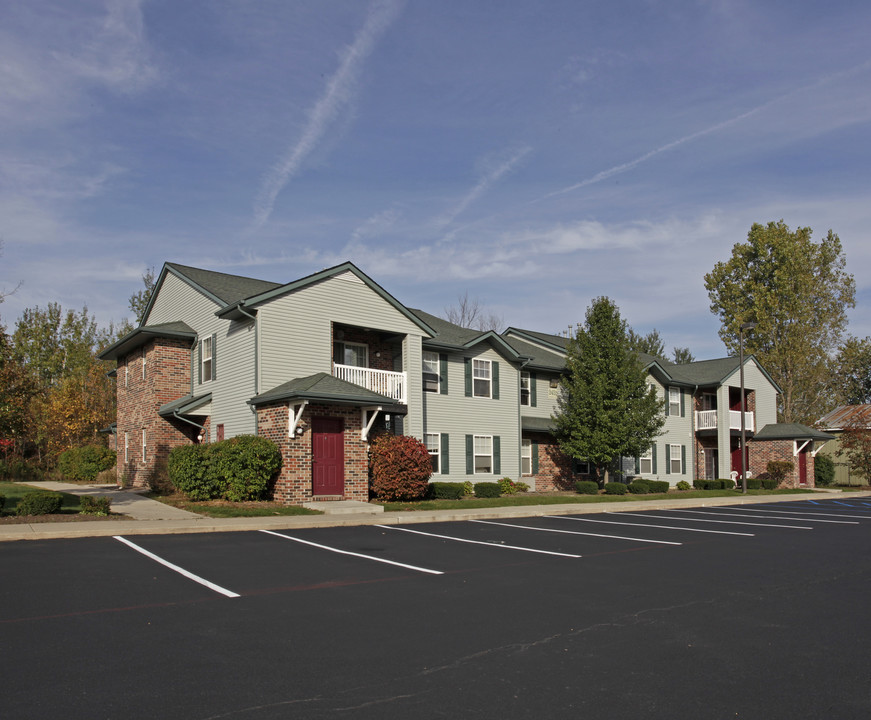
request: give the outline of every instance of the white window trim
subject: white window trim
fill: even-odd
[[[438,352],[428,351],[422,351],[422,363],[424,380],[427,376],[435,376],[435,390],[430,390],[426,389],[426,382],[424,381],[424,392],[433,392],[437,394],[440,393],[440,379],[439,366],[440,360]],[[435,360],[435,370],[433,371],[427,364],[427,356],[434,356]]]
[[[202,383],[211,382],[213,378],[213,353],[212,338],[210,335],[209,337],[203,338],[201,342],[201,373]],[[208,362],[208,375],[206,372],[206,365]],[[208,354],[207,356],[206,349],[208,346]]]
[[[678,444],[669,444],[669,468],[670,474],[682,474],[683,469],[682,466],[682,445]],[[675,470],[673,463],[677,462],[677,470]]]
[[[532,441],[528,438],[523,438],[521,441],[521,476],[532,476]],[[525,468],[525,464],[528,460],[528,473]]]
[[[493,435],[473,435],[473,473],[477,475],[480,474],[490,475],[494,474]],[[489,442],[489,454],[481,453],[477,453],[477,441],[480,439],[487,439]],[[479,471],[477,465],[477,457],[490,457],[489,470],[483,470]]]
[[[671,386],[668,388],[669,396],[669,414],[675,416],[680,416],[680,398],[681,396],[680,389],[676,387]],[[677,399],[672,399],[673,395]]]
[[[142,379],[145,380],[146,378],[146,365],[147,357],[145,348],[143,348],[142,353]]]
[[[473,397],[492,398],[492,386],[493,382],[492,375],[492,360],[473,358],[472,365],[472,393]],[[486,395],[478,393],[476,387],[476,380],[486,381],[488,390]],[[477,374],[479,363],[481,372],[486,367],[487,377],[479,377]]]
[[[433,469],[433,474],[441,474],[441,454],[440,450],[441,446],[441,433],[424,433],[424,443],[431,458],[435,458],[437,462],[435,467]],[[428,440],[430,438],[435,438],[435,444],[432,448]]]
[[[531,374],[529,371],[521,371],[520,376],[520,406],[531,406],[532,383]],[[526,395],[526,402],[524,402],[524,385],[525,383]]]

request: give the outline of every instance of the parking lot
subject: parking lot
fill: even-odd
[[[137,718],[502,717],[688,717],[725,718],[868,717],[871,712],[867,643],[871,524],[871,499],[843,498],[777,504],[389,526],[17,542],[0,544],[3,580],[0,590],[0,674],[4,679],[4,718]]]

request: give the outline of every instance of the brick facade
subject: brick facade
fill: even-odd
[[[792,463],[793,467],[779,487],[787,488],[815,487],[814,457],[809,450],[810,444],[801,454],[805,454],[807,472],[805,485],[800,485],[799,456],[793,455],[794,445],[794,440],[773,440],[769,441],[748,441],[747,445],[748,455],[748,468],[754,478],[767,473],[767,464],[771,461],[786,461]]]
[[[282,453],[283,465],[275,484],[273,496],[276,501],[285,504],[299,504],[319,499],[312,494],[312,417],[340,417],[344,422],[344,499],[364,501],[369,500],[368,471],[368,445],[361,437],[362,426],[360,409],[340,406],[311,404],[306,406],[298,426],[304,432],[288,438],[288,403],[280,402],[257,407],[258,435],[274,441]]]
[[[537,446],[538,472],[531,476],[534,481],[535,492],[564,491],[574,490],[574,483],[579,480],[593,480],[595,476],[578,474],[572,471],[572,460],[561,451],[552,436],[546,433],[525,433],[524,437],[530,438],[533,443],[533,452]]]
[[[154,339],[118,361],[116,385],[117,399],[117,468],[119,482],[138,487],[148,486],[148,478],[158,465],[165,461],[172,446],[193,442],[198,431],[194,426],[165,420],[158,415],[159,407],[186,395],[190,390],[190,347],[187,341],[167,339]],[[145,433],[145,458],[143,459],[143,429]],[[143,378],[143,361],[146,369]]]

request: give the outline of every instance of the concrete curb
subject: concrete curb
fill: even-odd
[[[199,516],[184,519],[103,521],[58,523],[40,523],[0,526],[0,541],[37,540],[68,538],[221,532],[253,531],[262,529],[279,530],[372,525],[390,525],[479,520],[499,520],[556,515],[679,509],[683,508],[782,503],[807,500],[810,496],[806,494],[793,495],[717,497],[708,499],[698,498],[671,498],[660,500],[633,500],[621,502],[581,503],[435,511],[389,512],[376,515],[366,514],[287,516],[216,519]],[[847,498],[871,497],[871,492],[842,493],[838,491],[821,491],[819,495],[836,496]]]

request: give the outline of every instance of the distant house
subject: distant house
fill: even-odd
[[[522,480],[538,491],[571,488],[575,480],[589,476],[591,469],[584,459],[564,457],[550,433],[569,340],[561,336],[510,327],[504,334],[465,329],[425,312],[407,307],[349,261],[283,285],[166,262],[140,326],[101,353],[101,359],[116,359],[118,474],[141,486],[178,444],[216,441],[242,434],[259,434],[277,442],[285,461],[274,493],[281,502],[368,498],[367,454],[370,435],[385,430],[411,435],[424,442],[431,456],[435,480],[454,482],[494,480],[504,476]],[[737,434],[744,412],[752,474],[763,472],[769,458],[797,460],[789,485],[813,485],[814,439],[806,441],[807,428],[776,425],[776,385],[752,356],[745,360],[745,398],[740,397],[737,359],[729,358],[679,365],[642,355],[649,380],[666,403],[665,431],[642,458],[622,458],[614,469],[625,478],[639,476],[677,481],[728,476],[740,468]]]
[[[859,478],[851,466],[841,448],[841,438],[845,430],[853,428],[871,430],[871,404],[861,404],[859,405],[846,405],[840,406],[822,418],[817,423],[817,427],[833,436],[832,440],[823,446],[821,453],[831,457],[835,464],[835,483],[846,485],[860,485],[864,483],[864,478]]]

